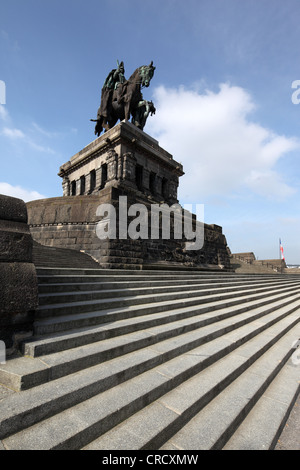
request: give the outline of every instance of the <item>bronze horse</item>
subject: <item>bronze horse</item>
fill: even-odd
[[[155,108],[152,102],[144,100],[141,91],[142,87],[149,87],[155,68],[152,61],[149,66],[142,66],[136,69],[129,79],[124,81],[124,83],[119,83],[116,89],[110,89],[103,87],[101,97],[101,103],[97,113],[97,119],[92,121],[96,122],[95,131],[95,135],[100,135],[103,129],[106,131],[110,129],[116,124],[119,119],[128,121],[132,115],[132,122],[138,127],[143,129],[149,113],[155,113]]]

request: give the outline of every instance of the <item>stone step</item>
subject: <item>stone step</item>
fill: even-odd
[[[192,269],[180,270],[148,270],[144,269],[140,270],[113,269],[97,268],[68,268],[38,267],[37,270],[38,275],[42,277],[45,276],[70,276],[72,275],[77,276],[79,275],[84,276],[88,275],[103,276],[101,277],[108,276],[125,278],[132,277],[138,278],[143,277],[164,278],[171,275],[174,278],[186,278],[187,276],[198,277],[204,277],[214,279],[217,277],[224,278],[230,278],[235,279],[240,277],[249,279],[258,278],[281,278],[285,280],[286,276],[278,274],[237,274],[223,271],[213,272]]]
[[[39,306],[70,302],[83,302],[96,299],[105,299],[121,297],[124,298],[134,296],[154,295],[168,293],[177,293],[179,289],[178,285],[159,286],[155,287],[151,286],[143,287],[132,287],[120,289],[102,289],[98,290],[94,289],[89,289],[90,285],[86,285],[86,290],[43,293],[39,294]],[[225,286],[221,284],[211,286],[208,284],[191,284],[181,283],[180,288],[180,296],[184,293],[191,296],[203,294],[204,295],[210,295],[215,293],[234,292],[238,290],[268,289],[270,287],[274,287],[278,286],[278,282],[262,283],[253,284],[248,282],[243,284]],[[285,283],[285,286],[297,285],[297,283],[289,282],[291,283]]]
[[[58,266],[68,268],[76,267],[81,268],[93,268],[95,269],[100,268],[99,264],[92,258],[85,253],[80,251],[63,248],[44,246],[34,241],[33,246],[32,255],[34,264],[38,267],[53,267],[57,268]]]
[[[298,308],[299,296],[292,302],[283,307],[279,308],[278,304],[274,305],[272,309],[260,307],[222,320],[217,316],[215,324],[212,320],[208,325],[201,315],[194,318],[177,321],[167,325],[159,325],[140,332],[134,332],[67,350],[42,356],[38,359],[33,360],[28,357],[23,357],[5,365],[0,370],[0,383],[17,390],[24,390],[30,387],[38,385],[107,361],[113,358],[153,345],[158,345],[162,352],[162,356],[159,361],[166,360],[194,348],[241,326],[252,322],[256,330],[255,320],[260,319],[262,324],[267,321],[271,324],[278,321],[282,317],[290,314],[294,309]],[[254,327],[250,324],[249,329]]]
[[[293,361],[292,356],[285,365],[274,380],[265,391],[253,408],[224,446],[222,450],[273,450],[277,444],[279,438],[295,402],[300,393],[299,376],[299,363]]]
[[[266,313],[287,305],[300,298],[299,294],[292,295],[293,294],[278,294],[271,298],[252,301],[248,299],[236,305],[228,307],[224,307],[218,303],[218,308],[216,314],[216,304],[204,307],[198,306],[187,308],[170,310],[167,315],[163,312],[128,318],[99,326],[79,329],[63,333],[46,335],[29,340],[23,343],[23,354],[32,357],[36,357],[70,349],[121,335],[135,332],[161,325],[166,325],[171,322],[183,320],[185,329],[193,328],[194,322],[199,325],[204,325],[246,312],[247,311],[261,308]],[[199,320],[193,318],[199,315]]]
[[[98,439],[106,439],[110,431],[116,426],[115,435],[117,435],[121,427],[144,411],[150,420],[145,420],[143,415],[122,436],[123,444],[131,440],[131,444],[137,446],[137,441],[143,441],[139,448],[163,444],[170,433],[186,424],[187,418],[191,418],[244,372],[252,364],[289,332],[293,333],[287,342],[291,343],[296,333],[292,330],[299,321],[299,312],[289,313],[278,312],[267,315],[258,321],[244,325],[204,344],[196,345],[196,349],[185,349],[182,342],[176,344],[172,338],[174,348],[181,349],[180,356],[167,354],[170,348],[160,343],[149,349],[152,354],[165,354],[165,361],[134,377],[127,379],[115,386],[99,393],[94,390],[94,396],[81,400],[70,408],[66,404],[63,412],[51,405],[51,397],[49,405],[44,406],[36,399],[36,409],[32,412],[26,411],[27,404],[24,395],[30,391],[9,397],[0,403],[1,430],[0,437],[6,449],[82,449],[90,445],[99,448],[113,449],[114,442],[111,438],[107,448]],[[56,383],[56,393],[63,394],[63,389],[60,385],[62,378],[40,387],[52,386]],[[177,401],[178,410],[174,411],[174,394]],[[240,353],[238,348],[244,345],[246,349]],[[37,388],[30,393],[35,393],[43,388]],[[288,355],[284,350],[283,359]],[[48,413],[57,413],[50,417]],[[151,431],[156,433],[149,437]],[[70,392],[69,399],[74,395]],[[21,410],[18,414],[18,405]]]
[[[174,288],[179,288],[183,285],[192,285],[208,287],[222,287],[228,285],[241,286],[251,281],[248,279],[239,279],[235,280],[229,279],[208,279],[191,279],[188,277],[184,279],[173,279],[171,284],[169,280],[164,279],[156,280],[115,281],[81,282],[42,283],[39,284],[39,294],[70,292],[75,292],[85,290],[112,290],[148,287],[162,287],[166,286]],[[282,281],[273,279],[267,280],[257,279],[259,280],[251,280],[252,285],[254,286],[263,282],[266,286],[268,285],[282,283]]]
[[[20,422],[25,423],[26,426],[31,425],[34,421],[28,421],[29,417],[33,420],[41,413],[40,419],[46,417],[50,406],[49,401],[54,400],[52,412],[64,406],[74,404],[73,400],[78,393],[81,399],[85,396],[88,397],[88,393],[92,393],[90,389],[94,390],[93,385],[100,387],[100,380],[106,379],[107,382],[115,384],[128,378],[133,364],[137,365],[155,359],[157,353],[152,349],[147,348],[143,351],[127,354],[126,356],[109,361],[105,364],[102,364],[67,377],[62,378],[31,390],[11,397],[11,402],[7,403],[6,410],[3,415],[5,419],[1,426],[2,432],[5,427],[10,430],[15,426],[20,426]],[[221,337],[214,341],[215,346],[214,353],[216,355],[217,351],[226,353],[229,343]],[[116,383],[108,379],[116,373]],[[21,407],[20,411],[21,415],[16,417],[15,410]],[[190,367],[187,355],[185,357],[184,362]],[[31,415],[27,412],[32,408],[33,413]],[[83,395],[84,388],[86,395]],[[219,344],[218,348],[215,344]],[[67,399],[64,395],[68,395]]]
[[[68,268],[72,269],[77,268],[81,269],[84,264],[86,268],[96,269],[95,268],[95,262],[91,260],[90,262],[84,262],[83,264],[81,260],[73,261],[75,260],[70,260],[60,259],[60,263],[64,268]],[[48,261],[47,264],[47,268],[51,267],[56,268],[58,263],[54,260],[52,261]],[[44,265],[43,260],[40,261],[36,259],[35,258],[34,263],[36,267],[43,267]]]
[[[24,342],[23,357],[12,359],[0,367],[0,384],[20,392],[6,395],[0,402],[0,448],[17,449],[111,448],[121,438],[126,446],[142,422],[147,428],[141,440],[137,438],[138,448],[158,448],[163,446],[201,412],[208,410],[210,400],[225,400],[224,393],[234,387],[252,365],[291,332],[294,341],[300,319],[300,280],[298,276],[270,275],[237,275],[222,272],[208,273],[191,270],[177,272],[170,270],[128,271],[87,268],[48,268],[38,269],[41,318],[36,319],[34,337]],[[210,397],[203,409],[201,398],[189,402],[185,412],[177,414],[171,407],[160,402],[166,397],[172,401],[182,387],[187,387],[183,395],[190,399],[193,393],[187,384],[200,374],[202,378],[197,389],[202,391],[202,379],[211,376],[213,387],[204,398]],[[237,430],[230,425],[217,439],[216,448],[225,442],[222,434],[232,436]],[[280,361],[272,380],[285,362],[289,353],[279,357],[276,351],[273,357]],[[263,375],[271,360],[258,367]],[[267,378],[259,390],[264,390],[271,383]],[[260,401],[260,391],[251,405]],[[237,428],[242,423],[233,418]],[[237,415],[246,417],[243,411]],[[278,351],[286,351],[280,346]]]
[[[223,391],[192,419],[162,447],[162,450],[170,450],[178,448],[185,450],[191,449],[206,450],[220,450],[224,448],[228,450],[266,450],[273,449],[289,413],[289,409],[294,402],[299,392],[299,370],[293,365],[291,360],[293,340],[300,334],[299,323],[296,327],[277,343]],[[240,348],[240,354],[247,354],[249,344]]]
[[[299,315],[294,314],[294,320],[298,318],[298,322],[284,320],[285,328],[281,322],[272,327],[263,335],[253,338],[208,367],[160,397],[153,402],[105,433],[100,434],[98,438],[82,448],[86,450],[143,450],[158,449],[162,451],[195,450],[208,450],[222,447],[222,443],[230,436],[238,421],[243,419],[251,407],[262,394],[268,385],[284,366],[291,354],[291,345],[294,339],[299,333]],[[161,369],[161,373],[172,375],[173,369],[166,366]],[[236,337],[236,331],[227,336],[234,341]],[[202,353],[201,348],[194,350],[195,355]],[[265,438],[261,432],[262,443]],[[235,450],[242,448],[234,446]]]
[[[132,307],[145,304],[150,305],[153,301],[153,294],[145,295],[107,298],[60,303],[48,305],[40,305],[36,312],[36,319],[51,318],[58,316],[62,316],[85,312],[85,313],[125,307]],[[236,297],[241,297],[250,295],[248,289],[243,289],[238,291],[228,292],[218,292],[197,290],[189,291],[187,296],[186,292],[167,293],[155,294],[155,303],[161,305],[167,308],[169,301],[169,306],[183,302],[183,306],[193,305],[201,303],[206,303],[212,301],[225,300]],[[250,294],[261,295],[271,295],[278,291],[278,287],[271,289],[267,287],[253,288]],[[299,289],[299,284],[291,282],[280,288],[282,292],[292,291],[294,289]]]
[[[131,284],[144,282],[145,283],[164,283],[169,282],[169,284],[184,282],[188,283],[192,282],[197,283],[222,283],[226,284],[230,283],[247,282],[280,282],[284,283],[292,280],[296,282],[299,281],[299,277],[295,276],[286,276],[276,275],[266,276],[246,275],[234,276],[224,273],[221,274],[217,273],[213,276],[209,272],[208,274],[191,272],[187,273],[181,272],[134,271],[117,273],[113,270],[106,271],[104,270],[83,270],[77,269],[67,270],[69,269],[61,270],[47,268],[47,274],[38,272],[39,285],[40,289],[44,288],[50,290],[52,284],[61,286],[60,289],[63,289],[63,285],[76,285],[77,290],[79,285],[90,284],[98,284],[102,285],[120,283],[125,283],[127,287]]]
[[[100,268],[100,265],[96,262],[91,257],[86,254],[82,252],[78,252],[73,249],[71,253],[59,252],[54,252],[50,253],[50,258],[48,254],[46,259],[44,254],[34,252],[33,254],[34,260],[44,261],[51,262],[56,261],[56,263],[60,260],[64,260],[78,262],[78,261],[83,263],[83,268],[86,267],[84,262],[91,262],[94,266],[94,268]],[[57,264],[54,267],[65,267]],[[44,267],[48,267],[47,263]]]
[[[249,291],[244,291],[242,297],[235,293],[234,295],[225,294],[218,296],[210,296],[194,297],[190,299],[185,298],[178,300],[154,302],[132,306],[124,306],[120,308],[113,308],[105,310],[99,310],[87,311],[65,315],[52,316],[51,318],[43,318],[34,322],[34,330],[36,336],[66,331],[79,328],[90,327],[111,322],[115,322],[120,320],[157,313],[165,313],[171,310],[177,309],[183,309],[187,312],[194,307],[203,313],[221,308],[233,307],[242,303],[257,300],[268,302],[278,295],[283,298],[288,297],[299,292],[299,286],[295,286],[284,289],[280,289],[280,295],[277,290],[249,294]],[[82,310],[87,310],[85,303]],[[60,309],[57,313],[61,313]]]
[[[239,282],[257,282],[261,281],[266,282],[287,282],[290,280],[296,281],[295,276],[288,276],[290,279],[285,278],[283,279],[278,276],[274,277],[260,278],[262,277],[244,277],[242,276],[233,278],[222,276],[216,276],[213,278],[198,275],[192,276],[172,274],[162,276],[162,275],[149,276],[147,275],[130,276],[122,275],[90,275],[86,274],[70,275],[49,275],[38,275],[39,285],[40,287],[47,286],[51,287],[52,284],[59,285],[71,285],[98,284],[102,285],[108,283],[114,284],[117,283],[125,283],[128,285],[141,282],[148,283],[159,283],[163,282],[174,283],[186,282],[207,283],[211,284],[220,283],[229,284]]]

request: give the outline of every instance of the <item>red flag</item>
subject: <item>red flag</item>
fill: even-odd
[[[282,242],[281,244],[281,239],[279,239],[280,244],[280,248],[281,258],[283,260],[285,260],[283,249]]]

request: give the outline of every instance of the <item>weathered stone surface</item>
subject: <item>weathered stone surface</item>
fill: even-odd
[[[0,220],[7,220],[26,223],[27,221],[27,211],[25,202],[22,200],[17,198],[13,198],[5,195],[0,195]]]
[[[25,334],[26,336],[32,332],[34,317],[34,311],[38,305],[38,298],[37,277],[35,267],[32,261],[32,250],[33,242],[27,222],[27,209],[24,201],[6,196],[0,195],[0,310],[0,340],[4,341],[8,350],[13,350],[17,345],[17,341]]]
[[[111,129],[75,155],[65,164],[60,167],[59,176],[63,177],[63,196],[76,195],[98,194],[105,188],[109,186],[117,186],[121,184],[128,189],[132,189],[152,198],[157,202],[164,201],[171,204],[177,202],[177,190],[180,176],[184,174],[182,165],[174,160],[172,155],[159,146],[159,142],[128,122],[123,122]],[[91,187],[92,178],[95,184]]]
[[[28,204],[29,221],[33,238],[43,245],[69,248],[85,251],[99,261],[103,266],[121,268],[149,266],[161,262],[174,264],[178,267],[201,267],[223,269],[229,268],[229,258],[226,239],[222,232],[222,228],[216,225],[204,225],[204,247],[200,250],[185,251],[185,240],[163,239],[151,239],[151,218],[149,214],[149,238],[132,240],[128,235],[126,239],[120,239],[118,235],[119,223],[119,197],[126,194],[128,207],[137,202],[143,204],[150,211],[151,207],[147,198],[140,196],[137,200],[135,191],[125,191],[120,188],[109,187],[100,195],[67,197],[55,198],[43,201],[33,201]],[[96,231],[100,218],[96,214],[98,206],[102,203],[109,203],[115,207],[117,223],[116,227],[117,235],[116,239],[99,240]],[[133,217],[128,217],[129,224]]]
[[[15,316],[36,308],[37,306],[37,282],[35,266],[31,263],[0,263],[0,283],[1,287],[0,296],[0,325],[4,324],[6,320],[5,319],[11,318],[11,322],[15,323],[17,317]]]
[[[5,220],[0,220],[0,261],[25,262],[31,262],[32,256],[32,239],[28,225],[24,223],[17,222]]]
[[[51,230],[51,226],[55,224],[59,227],[58,230],[63,230],[64,225],[69,224],[76,224],[77,228],[82,224],[86,224],[100,219],[96,217],[96,209],[101,203],[108,202],[110,199],[111,189],[103,191],[102,195],[91,195],[88,197],[82,196],[70,197],[59,197],[27,202],[28,218],[29,226],[42,225],[44,230]]]

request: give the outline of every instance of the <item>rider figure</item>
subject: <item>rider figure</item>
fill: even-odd
[[[117,90],[117,101],[119,105],[122,97],[122,91],[123,87],[118,85],[125,83],[125,78],[124,73],[125,73],[123,60],[120,64],[117,60],[118,67],[117,69],[113,69],[108,75],[103,85],[101,95],[101,100],[100,107],[98,111],[98,116],[103,116],[108,118],[111,112],[112,98],[114,90]]]
[[[123,97],[122,88],[120,84],[122,85],[125,81],[126,80],[124,74],[125,72],[123,60],[120,64],[117,60],[118,67],[117,69],[113,69],[109,74],[106,79],[103,86],[102,90],[106,89],[111,90],[117,90],[117,101],[119,105]]]
[[[125,73],[124,65],[123,60],[120,64],[117,60],[118,66],[118,68],[111,71],[107,77],[104,83],[103,88],[114,89],[116,89],[119,83],[124,83],[125,79],[124,73]]]

